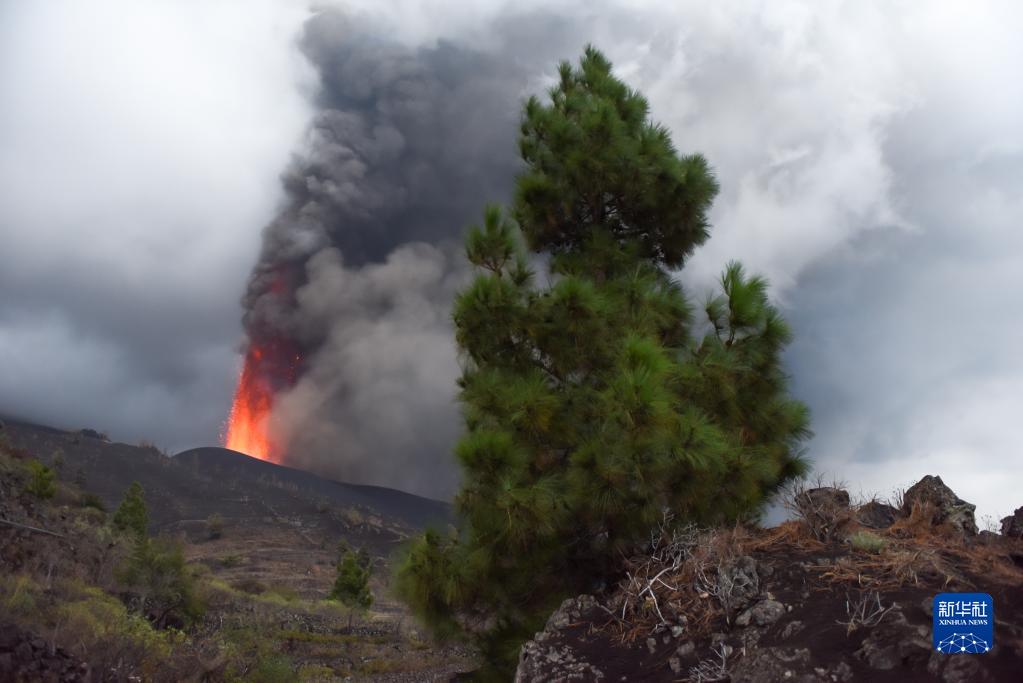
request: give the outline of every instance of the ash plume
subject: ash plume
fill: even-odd
[[[409,48],[386,41],[338,10],[320,11],[306,23],[301,48],[319,75],[318,111],[300,150],[282,178],[287,200],[278,217],[265,229],[260,259],[252,273],[243,305],[249,348],[261,348],[260,368],[275,397],[268,428],[282,449],[284,462],[348,481],[387,485],[437,497],[452,494],[457,480],[449,451],[458,431],[454,381],[458,368],[449,317],[451,299],[467,277],[460,246],[461,233],[480,216],[486,202],[505,200],[517,169],[514,134],[528,73],[522,62],[443,41],[429,47]]]

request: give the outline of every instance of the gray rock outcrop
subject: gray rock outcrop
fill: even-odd
[[[1005,517],[1001,521],[1001,532],[1003,536],[1018,538],[1023,538],[1023,505],[1014,511],[1013,515]]]
[[[876,501],[868,501],[856,509],[856,521],[863,526],[876,529],[885,529],[893,525],[899,515],[898,509],[890,505]]]
[[[936,510],[936,523],[945,523],[968,536],[975,536],[978,532],[975,517],[976,506],[961,499],[943,482],[939,476],[927,475],[907,490],[903,497],[903,512],[908,515],[915,505],[930,505]]]

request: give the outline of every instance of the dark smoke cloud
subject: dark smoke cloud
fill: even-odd
[[[528,79],[541,71],[542,50],[526,61],[445,41],[414,49],[380,39],[382,32],[337,10],[324,10],[307,22],[300,45],[321,78],[317,113],[303,147],[283,177],[287,206],[265,231],[262,253],[245,300],[245,325],[253,343],[262,347],[282,338],[296,342],[302,350],[297,382],[277,396],[271,427],[284,442],[287,462],[346,480],[391,485],[434,496],[450,496],[457,481],[449,450],[459,429],[453,382],[458,372],[449,319],[451,300],[466,276],[459,238],[488,202],[507,200],[517,168],[516,125]]]

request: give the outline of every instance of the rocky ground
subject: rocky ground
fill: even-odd
[[[11,680],[19,677],[28,680],[56,680],[68,683],[84,683],[90,679],[90,668],[88,664],[73,656],[62,648],[53,646],[44,639],[13,625],[7,625],[0,629],[0,680]]]
[[[649,556],[633,559],[627,577],[609,594],[569,599],[550,619],[546,628],[522,649],[516,683],[554,683],[560,681],[728,681],[735,683],[870,681],[1020,681],[1023,660],[1023,508],[1002,522],[1002,534],[976,530],[972,505],[961,500],[937,477],[928,477],[906,492],[896,506],[874,501],[851,508],[847,492],[829,486],[795,491],[789,500],[799,519],[772,529],[676,530],[655,539]],[[937,592],[990,592],[996,607],[995,648],[985,655],[942,655],[931,644],[931,602]]]

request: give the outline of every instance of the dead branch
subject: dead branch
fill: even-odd
[[[0,523],[9,526],[20,529],[53,536],[60,538],[65,538],[67,537],[63,534],[39,528],[21,524],[5,519],[0,519]]]
[[[851,599],[847,592],[845,603],[848,617],[847,621],[837,621],[838,625],[847,626],[847,635],[862,627],[872,627],[878,625],[889,612],[898,606],[894,601],[889,607],[883,607],[879,592],[874,591],[858,595],[857,599]]]

